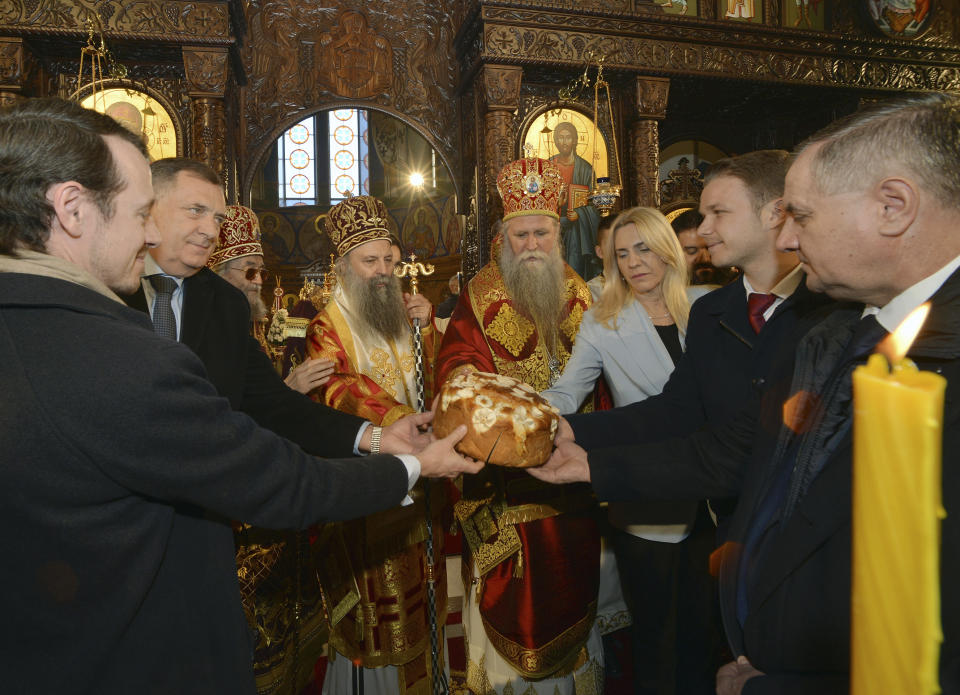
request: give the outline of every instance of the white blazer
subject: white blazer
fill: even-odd
[[[638,301],[633,300],[624,307],[616,318],[614,330],[607,328],[595,320],[593,308],[586,312],[581,322],[571,355],[561,376],[555,384],[540,394],[563,414],[574,413],[593,390],[598,378],[603,374],[610,389],[615,407],[626,405],[660,393],[673,370],[675,365],[647,313]],[[668,524],[644,524],[643,505],[610,504],[610,519],[613,524],[634,535],[650,540],[677,543],[689,534],[695,515],[695,504],[689,507],[688,523]],[[688,288],[688,296],[691,301],[705,294],[703,288]],[[679,333],[680,344],[684,346],[684,333]]]
[[[593,390],[598,378],[603,374],[611,390],[614,406],[623,406],[660,393],[674,368],[669,354],[647,313],[639,302],[633,300],[625,306],[615,320],[616,329],[611,330],[596,321],[593,308],[587,311],[581,322],[572,353],[560,378],[552,387],[542,392],[543,396],[563,414],[575,413],[585,399]],[[684,335],[680,334],[680,342],[683,347]]]

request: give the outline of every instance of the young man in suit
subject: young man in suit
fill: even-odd
[[[806,330],[806,318],[827,300],[806,290],[796,254],[778,251],[776,241],[782,220],[782,196],[788,153],[780,149],[754,152],[716,162],[708,173],[699,208],[703,217],[698,233],[708,244],[714,264],[739,267],[742,275],[735,281],[696,300],[691,309],[686,337],[686,350],[660,394],[634,404],[604,412],[569,417],[577,439],[586,448],[652,441],[692,433],[705,424],[726,423],[739,409],[766,386],[779,347],[794,340]],[[682,605],[680,619],[690,623],[682,634],[705,637],[702,642],[677,644],[677,693],[695,693],[709,686],[718,665],[723,633],[713,607],[715,590],[707,565],[718,534],[704,506],[686,546],[685,570],[680,574],[686,595],[703,599]],[[710,500],[714,510],[721,518],[721,535],[732,508],[732,500]],[[758,297],[766,306],[759,304],[750,312]],[[704,625],[709,614],[714,618]]]
[[[943,505],[947,513],[942,526],[940,684],[944,693],[960,694],[960,526],[957,519],[960,508],[960,411],[957,391],[960,379],[960,185],[960,99],[953,95],[931,94],[872,105],[831,125],[800,146],[787,175],[784,197],[787,218],[778,242],[782,249],[797,252],[811,288],[852,304],[837,306],[795,344],[787,344],[779,354],[783,376],[729,424],[687,437],[638,447],[596,448],[588,453],[570,439],[570,429],[561,424],[558,451],[537,477],[557,482],[590,481],[602,500],[735,494],[740,497],[730,525],[730,551],[723,554],[720,572],[720,597],[726,635],[737,659],[718,671],[717,692],[721,695],[780,693],[849,693],[851,540],[852,372],[913,309],[929,300],[930,314],[907,355],[922,369],[940,372],[948,379],[943,431]],[[801,401],[806,393],[818,395],[811,409],[783,407]]]
[[[453,454],[453,437],[431,444],[415,456],[336,460],[316,459],[231,409],[210,384],[200,360],[179,343],[157,337],[145,316],[125,306],[116,293],[136,289],[148,249],[160,241],[149,215],[154,197],[145,144],[110,118],[61,99],[35,99],[0,110],[0,378],[0,440],[4,445],[0,476],[0,541],[6,554],[0,569],[0,591],[11,628],[0,639],[6,692],[185,693],[254,693],[249,641],[239,601],[232,532],[225,518],[237,518],[273,528],[300,528],[325,520],[350,518],[397,505],[419,476],[448,476],[481,468]]]
[[[700,203],[703,220],[697,232],[706,241],[715,264],[739,267],[742,275],[734,282],[697,299],[691,310],[684,354],[661,394],[626,407],[570,418],[578,439],[588,446],[646,441],[695,431],[705,423],[725,422],[747,401],[766,386],[778,346],[794,337],[803,317],[827,301],[806,289],[802,270],[794,253],[778,251],[775,243],[783,220],[782,197],[788,154],[780,149],[754,152],[719,161],[709,170]]]

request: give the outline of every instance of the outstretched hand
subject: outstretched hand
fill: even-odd
[[[561,441],[558,432],[557,446],[550,458],[544,465],[526,469],[532,476],[546,482],[554,483],[591,482],[590,471],[586,451],[573,441],[572,436]]]
[[[434,439],[420,429],[426,427],[432,421],[433,411],[423,413],[414,413],[401,418],[388,427],[383,428],[380,447],[381,453],[398,454],[418,454],[428,446]]]
[[[559,419],[558,429],[554,441],[556,446],[565,441],[573,442],[575,439],[574,432],[568,421],[562,415]]]
[[[463,473],[477,473],[484,467],[484,463],[463,456],[456,452],[454,447],[465,435],[468,428],[464,425],[460,425],[449,435],[439,440],[430,435],[432,442],[421,452],[417,456],[421,464],[421,477],[434,478],[452,478]]]

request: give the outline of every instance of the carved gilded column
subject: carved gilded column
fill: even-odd
[[[214,169],[229,188],[226,150],[227,127],[224,100],[228,70],[228,54],[226,48],[208,48],[184,47],[182,51],[186,78],[189,86],[188,93],[191,98],[191,136],[189,156],[206,163]]]
[[[0,37],[0,106],[6,106],[23,97],[22,91],[26,72],[24,65],[24,50],[22,39],[18,38]]]
[[[659,208],[660,201],[659,190],[659,143],[658,122],[665,114],[669,90],[669,79],[664,78],[637,76],[637,110],[638,120],[632,125],[630,133],[630,158],[634,181],[634,204]]]
[[[486,110],[484,116],[483,157],[481,168],[483,175],[483,192],[484,204],[480,212],[478,223],[481,256],[484,263],[488,260],[489,243],[492,239],[492,226],[494,221],[502,217],[502,205],[496,187],[496,179],[502,167],[514,159],[514,146],[517,135],[512,128],[513,114],[519,106],[520,87],[523,73],[522,67],[486,65],[483,69],[482,80],[484,101]]]

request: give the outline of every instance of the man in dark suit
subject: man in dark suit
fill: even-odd
[[[784,199],[787,218],[778,243],[783,249],[797,252],[811,288],[855,305],[835,308],[794,346],[788,345],[780,356],[784,376],[724,428],[710,428],[691,437],[641,446],[585,451],[572,440],[570,429],[561,425],[555,457],[535,476],[555,482],[590,481],[601,499],[680,498],[735,493],[740,496],[730,527],[731,551],[723,555],[719,582],[726,635],[738,660],[719,669],[717,693],[847,693],[849,689],[852,413],[851,374],[886,333],[896,327],[910,311],[929,299],[932,311],[908,354],[920,368],[940,372],[947,378],[942,489],[946,518],[942,525],[941,612],[944,639],[940,655],[940,682],[944,693],[960,694],[960,522],[960,467],[960,393],[960,201],[960,98],[933,94],[870,107],[830,126],[802,145],[787,175]]]
[[[702,214],[698,235],[711,250],[718,265],[740,267],[739,279],[698,299],[691,308],[684,353],[660,395],[618,409],[569,417],[576,439],[585,448],[633,444],[694,432],[706,423],[723,424],[766,385],[779,347],[806,332],[805,318],[827,300],[807,289],[795,254],[778,251],[776,242],[782,220],[782,197],[788,152],[768,149],[718,161],[709,169],[700,203]],[[715,586],[709,575],[709,555],[716,545],[717,531],[702,505],[694,531],[684,544],[684,566],[679,576],[681,594],[677,643],[658,648],[660,652],[677,654],[675,675],[678,693],[700,693],[712,683],[723,639],[714,600]],[[620,563],[627,582],[641,585],[647,568],[629,561]],[[732,500],[711,501],[724,529],[732,508]],[[617,537],[619,556],[629,557],[631,538]],[[634,648],[649,652],[653,649],[635,629]]]
[[[239,601],[232,533],[224,518],[242,519],[268,528],[302,528],[319,521],[353,518],[397,505],[419,475],[448,477],[481,468],[452,453],[453,437],[435,442],[416,455],[317,460],[230,408],[212,387],[197,356],[177,342],[156,337],[147,318],[124,305],[115,292],[129,293],[137,287],[148,248],[159,240],[149,216],[154,197],[144,143],[109,117],[60,99],[30,99],[0,110],[0,382],[4,385],[0,406],[0,547],[0,593],[9,627],[0,637],[5,693],[87,692],[108,695],[179,693],[255,693],[245,622]]]
[[[220,228],[226,216],[226,205],[219,177],[205,164],[185,158],[166,158],[150,164],[156,200],[151,215],[160,237],[160,243],[149,251],[140,290],[127,301],[131,306],[149,312],[156,325],[158,294],[168,303],[159,310],[172,312],[174,329],[169,336],[189,346],[202,360],[212,383],[233,407],[248,414],[261,425],[297,443],[311,454],[326,456],[344,456],[370,450],[371,438],[378,437],[380,451],[391,453],[411,453],[415,444],[423,445],[417,427],[425,422],[428,416],[412,415],[382,430],[357,417],[323,406],[285,386],[250,333],[250,306],[243,294],[205,266],[216,245]],[[165,297],[154,287],[162,277],[172,282],[170,294]]]

